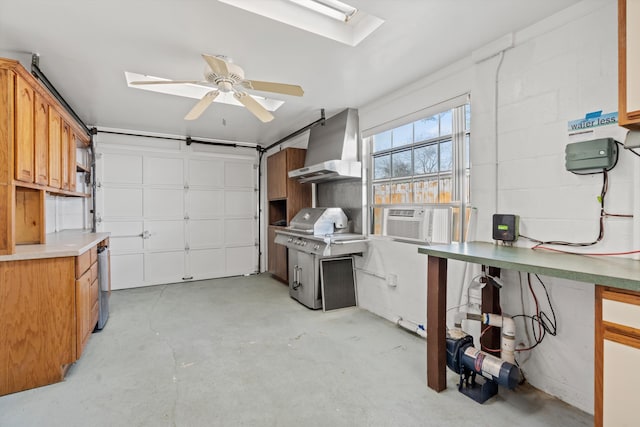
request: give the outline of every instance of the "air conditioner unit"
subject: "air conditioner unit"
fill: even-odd
[[[383,225],[382,234],[385,236],[395,237],[429,243],[451,243],[451,209],[448,207],[434,207],[414,206],[412,207],[403,207],[385,208],[383,214]]]

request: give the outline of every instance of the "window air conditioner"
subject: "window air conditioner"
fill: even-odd
[[[383,215],[383,227],[382,234],[385,236],[395,237],[431,243],[451,243],[451,209],[448,207],[433,207],[416,206],[410,207],[385,208]]]

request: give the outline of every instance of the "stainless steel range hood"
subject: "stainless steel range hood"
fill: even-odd
[[[342,179],[352,179],[361,177],[361,164],[359,160],[359,128],[358,113],[356,109],[347,109],[326,120],[324,126],[317,126],[311,129],[305,160],[304,168],[293,170],[288,173],[289,178],[297,179],[301,182],[311,182],[318,183]]]

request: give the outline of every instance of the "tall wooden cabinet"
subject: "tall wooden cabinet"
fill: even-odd
[[[288,226],[292,218],[302,207],[310,207],[312,202],[311,183],[302,184],[287,177],[289,171],[303,167],[306,150],[294,148],[287,148],[267,157],[267,188],[268,210],[268,270],[274,277],[288,283],[287,250],[285,246],[274,244],[275,232],[279,227]]]
[[[26,70],[17,61],[0,58],[0,255],[13,254],[17,244],[45,243],[44,202],[46,192],[67,196],[90,197],[89,193],[76,193],[76,147],[87,147],[91,141],[85,129],[80,126],[48,91]]]
[[[619,80],[619,124],[630,129],[640,130],[640,0],[618,0],[618,18]]]
[[[594,422],[595,426],[618,427],[637,425],[637,385],[640,380],[640,370],[636,369],[640,356],[640,293],[609,288],[602,286],[596,286],[595,329],[595,365]]]

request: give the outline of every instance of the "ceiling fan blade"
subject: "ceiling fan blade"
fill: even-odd
[[[157,81],[134,81],[129,83],[132,85],[145,85],[166,84],[203,84],[208,82],[196,80],[159,80]]]
[[[194,120],[198,118],[215,99],[219,95],[220,91],[210,91],[197,103],[195,105],[184,118],[186,120]]]
[[[218,57],[213,56],[204,54],[202,56],[209,66],[214,73],[219,76],[225,76],[229,75],[229,71],[228,67],[227,62],[222,59]]]
[[[234,97],[241,103],[253,114],[260,120],[265,123],[273,120],[274,116],[261,105],[253,98],[249,94],[245,93],[234,93]]]
[[[251,89],[262,91],[277,93],[296,96],[303,96],[304,92],[301,86],[288,84],[270,82],[251,80],[246,80],[242,83],[246,83],[249,87]]]

